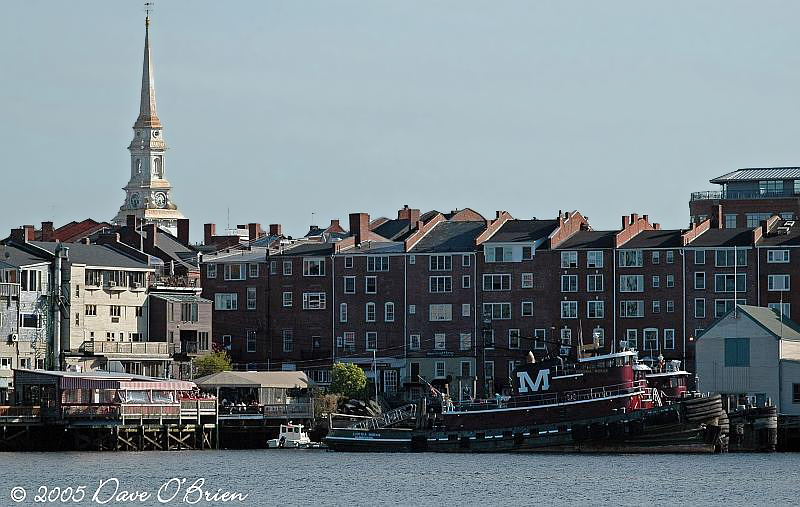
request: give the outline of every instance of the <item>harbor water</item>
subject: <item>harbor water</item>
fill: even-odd
[[[54,453],[0,453],[4,465],[0,488],[0,505],[209,505],[619,505],[796,505],[800,486],[800,454],[650,455],[507,454],[356,454],[306,450],[249,450],[229,451]]]

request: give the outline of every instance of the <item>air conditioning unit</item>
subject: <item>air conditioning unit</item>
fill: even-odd
[[[117,283],[115,282],[117,281],[109,280],[108,285],[110,287],[116,287]]]
[[[119,323],[120,318],[118,317],[112,317],[111,320],[112,323]]]
[[[9,335],[8,340],[10,343],[14,343],[18,342],[18,335],[17,333],[13,333]]]

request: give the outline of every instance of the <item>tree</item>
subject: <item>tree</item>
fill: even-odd
[[[358,366],[352,363],[335,363],[332,368],[332,374],[329,392],[343,395],[349,398],[353,398],[360,397],[363,393],[366,383],[366,376],[363,370]]]
[[[222,350],[223,351],[217,351],[207,355],[196,357],[192,360],[192,363],[196,372],[196,377],[200,377],[209,375],[223,371],[227,371],[231,370],[231,361],[226,351]]]

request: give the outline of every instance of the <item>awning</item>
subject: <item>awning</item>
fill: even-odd
[[[126,390],[166,390],[170,391],[174,390],[181,391],[191,391],[196,387],[195,382],[174,380],[163,380],[165,381],[143,382],[124,382],[120,383],[119,389]]]
[[[60,389],[118,389],[120,385],[120,380],[101,379],[71,376],[63,376],[65,377],[60,377],[59,382]]]

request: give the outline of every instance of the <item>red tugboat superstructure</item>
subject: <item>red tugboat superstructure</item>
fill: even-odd
[[[725,450],[725,441],[720,433],[719,419],[723,412],[720,396],[703,397],[696,393],[685,392],[678,398],[665,400],[659,389],[648,384],[648,377],[635,367],[639,365],[637,351],[625,350],[615,353],[579,358],[570,362],[558,357],[537,361],[528,353],[528,362],[513,372],[514,389],[511,396],[456,404],[433,388],[434,402],[407,405],[376,417],[337,427],[331,418],[331,429],[324,441],[331,449],[345,451],[422,451],[455,452],[552,451],[592,452],[718,452]]]

